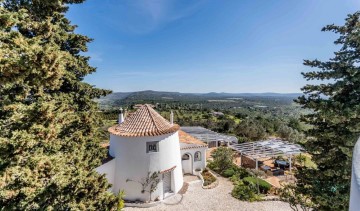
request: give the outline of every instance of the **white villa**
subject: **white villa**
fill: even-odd
[[[111,192],[116,193],[120,190],[125,190],[125,200],[137,201],[149,201],[149,194],[142,192],[142,186],[139,182],[144,181],[149,173],[159,172],[160,181],[157,186],[156,190],[152,193],[152,200],[157,199],[161,200],[174,193],[178,192],[183,187],[183,174],[197,174],[206,167],[206,154],[207,144],[180,130],[179,125],[173,123],[173,114],[171,113],[170,121],[166,120],[149,105],[143,105],[125,119],[121,111],[119,118],[119,124],[113,126],[108,129],[110,133],[110,141],[109,154],[114,158],[96,169],[99,173],[106,174],[106,177],[112,185]]]

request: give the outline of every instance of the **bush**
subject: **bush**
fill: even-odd
[[[242,179],[246,177],[249,177],[250,175],[250,174],[245,168],[236,166],[237,167],[236,172],[237,175],[239,175],[239,178]]]
[[[226,169],[223,173],[222,176],[223,174],[223,176],[228,178],[233,176],[235,173],[234,169],[232,168],[228,168],[230,169]]]
[[[234,185],[238,184],[240,181],[239,175],[235,174],[230,178],[231,183],[232,181]]]
[[[267,182],[259,178],[258,177],[259,187],[260,193],[266,194],[268,193],[272,186]],[[257,184],[257,179],[254,177],[246,177],[243,179],[244,183],[249,185],[251,184],[256,186]]]
[[[245,137],[238,137],[238,144],[245,143],[246,142],[250,142],[251,140],[249,138]]]
[[[245,168],[237,166],[238,165],[232,164],[230,168],[226,169],[222,174],[222,176],[227,177],[232,177],[234,175],[238,176],[239,179],[243,179],[245,177],[249,177],[250,175],[249,173]]]
[[[207,165],[208,168],[216,172],[218,171],[218,168],[217,168],[215,163],[213,161],[209,161]]]
[[[249,201],[251,202],[260,200],[260,198],[256,193],[256,188],[252,185],[247,185],[241,182],[238,183],[240,184],[235,185],[231,193],[231,194],[233,197],[243,201]]]
[[[213,165],[211,169],[217,170],[217,172],[221,174],[222,172],[232,166],[233,164],[234,153],[232,149],[225,147],[220,147],[218,148],[212,152],[213,161],[211,165]]]

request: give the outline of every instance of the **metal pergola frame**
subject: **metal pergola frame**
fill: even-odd
[[[210,142],[214,141],[217,142],[221,141],[225,142],[229,145],[231,143],[237,143],[238,139],[234,136],[231,136],[218,133],[210,130],[203,127],[195,126],[190,126],[186,127],[181,127],[181,130],[202,141],[207,143]]]
[[[251,159],[255,160],[256,164],[256,168],[258,171],[258,160],[261,158],[268,158],[278,156],[285,156],[289,158],[289,165],[290,163],[289,169],[291,173],[292,168],[291,164],[292,156],[295,155],[303,153],[303,150],[301,146],[277,139],[276,139],[271,140],[254,142],[249,142],[238,144],[233,144],[229,145],[230,148],[245,156],[250,158]],[[295,149],[290,151],[285,151],[286,146],[289,149]],[[271,143],[275,143],[272,146]],[[271,145],[272,147],[269,146]]]

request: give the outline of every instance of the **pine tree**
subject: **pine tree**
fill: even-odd
[[[303,87],[304,95],[297,100],[304,108],[313,110],[313,112],[302,117],[303,121],[313,127],[307,132],[309,139],[305,145],[313,160],[317,165],[317,169],[305,168],[299,170],[296,176],[298,180],[295,190],[295,194],[309,197],[310,201],[314,204],[314,208],[318,210],[347,210],[349,201],[350,183],[352,156],[352,151],[356,141],[360,134],[360,69],[359,65],[360,59],[360,11],[348,16],[344,26],[328,25],[321,30],[334,32],[340,35],[334,43],[341,47],[329,61],[309,60],[305,60],[304,64],[312,68],[318,68],[318,70],[302,73],[307,80],[322,81],[321,83],[317,83]]]
[[[104,177],[96,173],[93,169],[102,164],[100,160],[106,156],[106,151],[100,147],[100,126],[101,122],[97,116],[97,104],[92,100],[110,92],[98,89],[84,82],[83,78],[87,75],[94,72],[95,68],[88,65],[89,58],[80,54],[87,51],[87,45],[92,39],[74,32],[75,28],[65,16],[69,4],[82,3],[82,0],[0,0],[0,181],[0,209],[11,210],[111,210],[116,208],[116,198],[106,191],[110,186]]]

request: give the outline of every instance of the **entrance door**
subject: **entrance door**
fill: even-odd
[[[182,158],[182,163],[183,173],[186,174],[193,174],[192,169],[192,156],[191,158],[190,154],[187,154],[187,153],[183,155]]]
[[[163,173],[163,192],[165,196],[165,193],[171,192],[171,171],[169,172]]]

